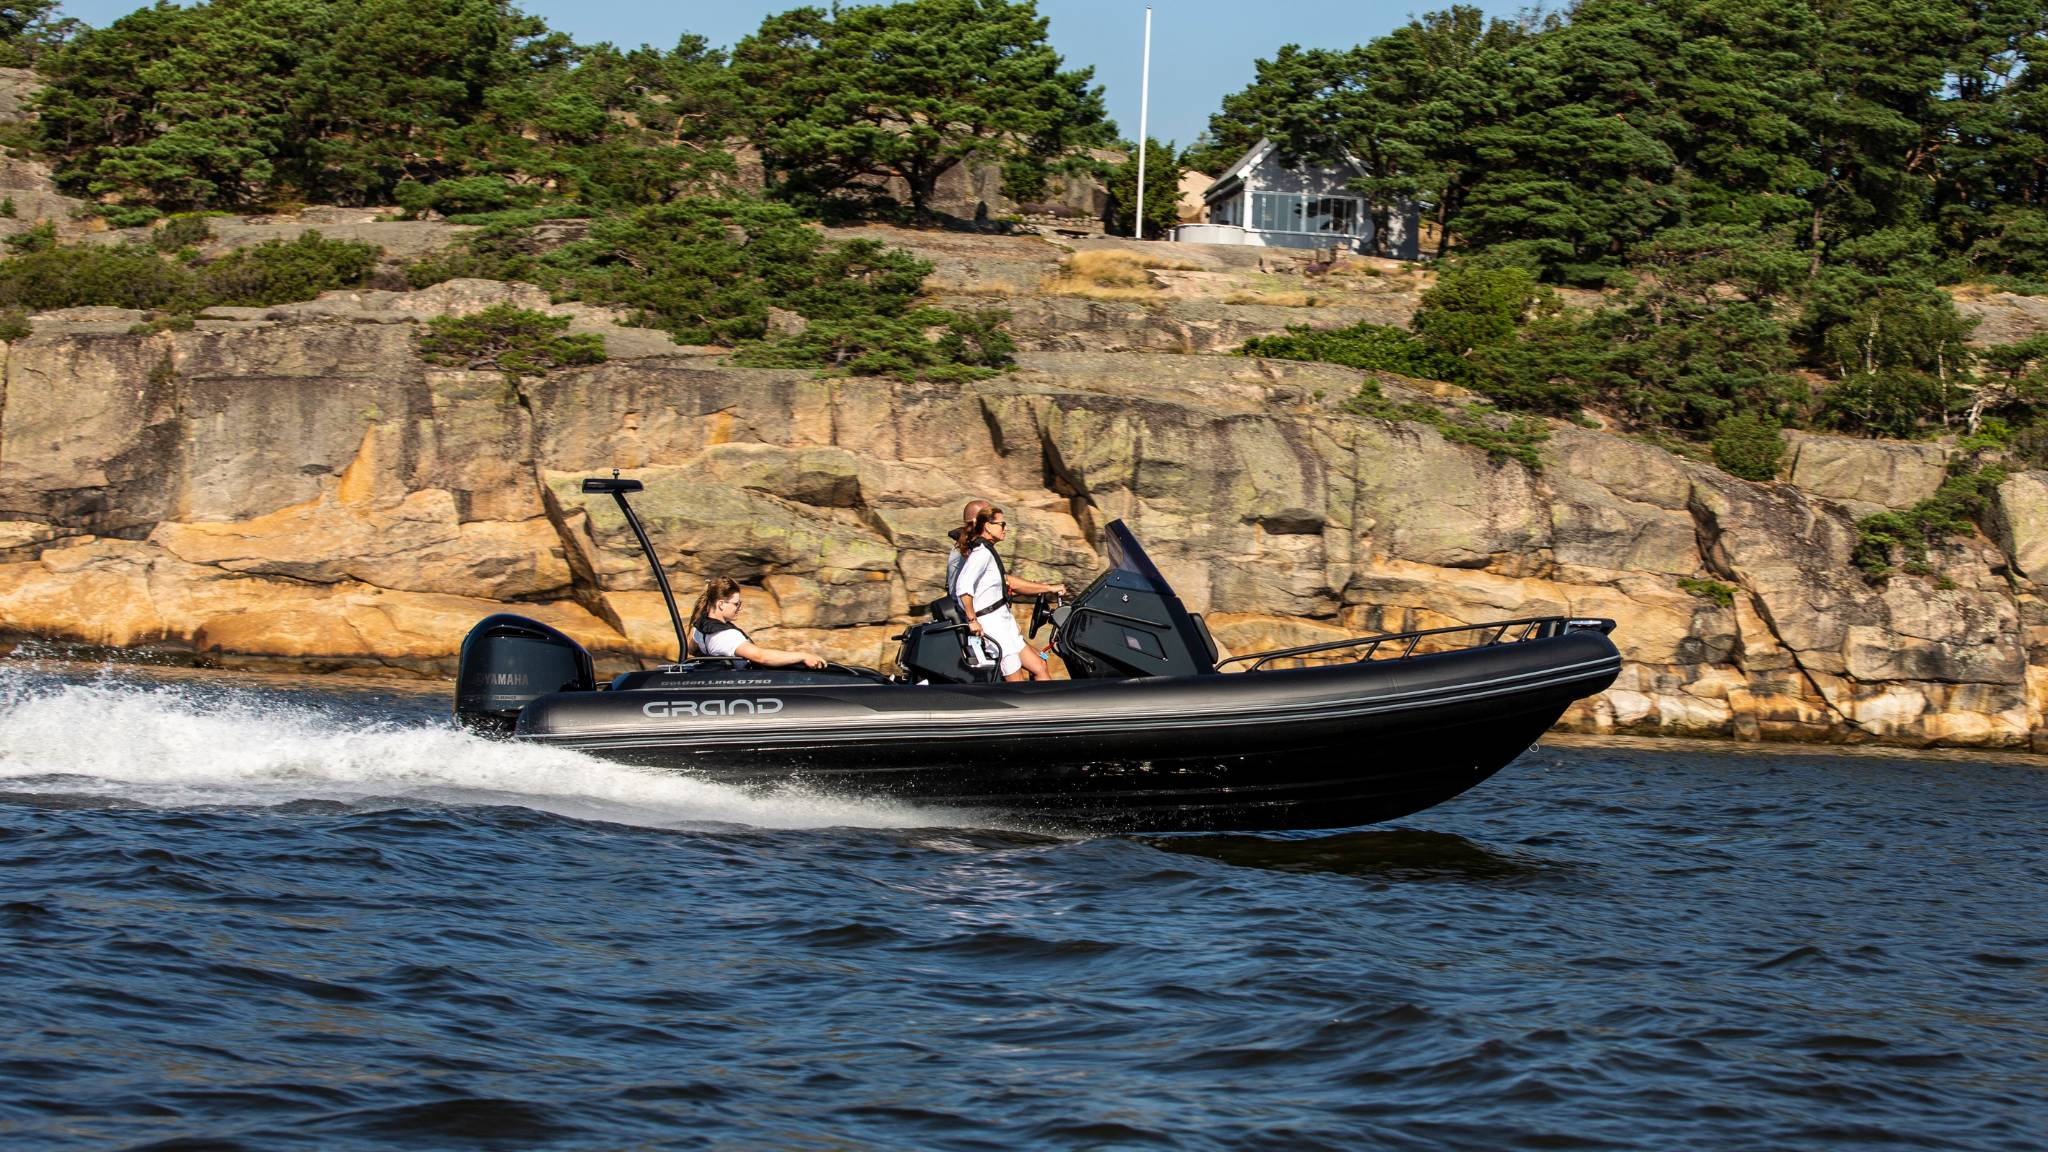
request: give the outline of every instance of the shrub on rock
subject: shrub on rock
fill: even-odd
[[[1715,463],[1725,471],[1740,478],[1761,482],[1774,479],[1786,448],[1778,423],[1773,419],[1750,415],[1737,415],[1724,420],[1717,425],[1711,447]]]
[[[572,317],[562,315],[554,316],[508,304],[500,304],[467,316],[440,316],[429,321],[428,330],[419,337],[418,346],[422,358],[432,363],[475,370],[498,370],[505,375],[508,389],[515,388],[521,378],[545,375],[555,368],[600,363],[607,358],[601,335],[566,333]]]

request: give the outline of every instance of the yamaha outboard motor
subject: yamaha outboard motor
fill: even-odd
[[[586,691],[594,689],[593,660],[584,648],[562,632],[536,621],[511,614],[495,614],[479,622],[465,638],[460,653],[455,714],[462,727],[487,735],[509,736],[521,710],[536,697],[559,691]]]

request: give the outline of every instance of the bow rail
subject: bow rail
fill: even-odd
[[[1362,663],[1378,659],[1399,660],[1442,652],[1553,638],[1573,631],[1592,630],[1607,634],[1616,626],[1612,619],[1544,616],[1380,634],[1292,647],[1230,657],[1215,664],[1219,672],[1234,664],[1249,662],[1240,672],[1259,671],[1273,660],[1294,659],[1364,646],[1364,652],[1349,661]],[[1428,640],[1462,633],[1474,633],[1473,641],[1442,648],[1431,645],[1425,652],[1416,651]],[[1397,655],[1381,655],[1383,649],[1390,652],[1398,648]]]

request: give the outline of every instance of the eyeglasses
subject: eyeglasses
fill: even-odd
[[[1006,527],[1006,521],[1001,519],[993,519],[987,522],[990,526],[999,527]]]
[[[738,596],[734,596],[716,602],[721,606],[729,605],[736,606],[742,605],[743,601],[742,597]]]

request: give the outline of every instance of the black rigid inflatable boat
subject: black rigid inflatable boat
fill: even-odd
[[[472,729],[742,786],[801,784],[817,791],[988,813],[1007,822],[1110,831],[1311,829],[1346,827],[1401,817],[1454,797],[1492,775],[1532,744],[1573,701],[1607,688],[1621,668],[1609,620],[1541,617],[1374,636],[1220,659],[1202,617],[1188,612],[1121,521],[1104,530],[1109,569],[1066,604],[1038,600],[1029,633],[1048,624],[1071,679],[1036,683],[991,682],[968,654],[969,633],[948,600],[935,607],[936,619],[906,629],[897,677],[858,667],[766,669],[731,660],[697,659],[595,682],[590,655],[566,635],[537,622],[502,613],[481,621],[463,642],[456,717]],[[650,559],[680,640],[683,626],[659,563],[625,496],[640,484],[615,478],[584,481],[585,492],[613,494]]]

